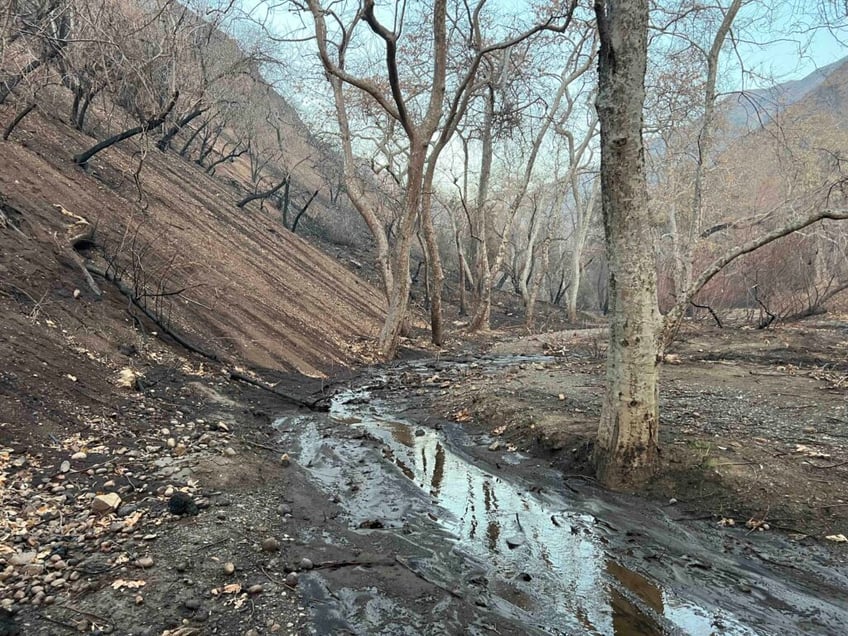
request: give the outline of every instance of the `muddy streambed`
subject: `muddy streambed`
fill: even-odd
[[[315,487],[340,506],[343,521],[354,535],[367,535],[378,548],[372,577],[363,566],[358,576],[331,576],[320,570],[301,577],[301,595],[311,614],[315,633],[324,634],[759,634],[842,634],[848,619],[848,575],[834,565],[828,552],[816,546],[801,546],[775,533],[748,533],[743,529],[726,531],[706,522],[673,520],[664,507],[602,491],[587,483],[567,482],[544,462],[515,452],[492,454],[487,436],[469,436],[461,425],[432,418],[412,392],[398,390],[391,377],[433,374],[432,363],[420,362],[403,365],[335,395],[329,413],[281,417],[277,422],[281,438]],[[352,541],[315,528],[303,539],[343,547]],[[492,367],[516,363],[515,357],[488,360]],[[379,568],[397,570],[393,578],[377,577]],[[440,362],[442,372],[450,372],[452,363]]]

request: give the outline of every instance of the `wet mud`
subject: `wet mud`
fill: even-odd
[[[338,555],[349,549],[361,555],[360,536],[374,555],[370,565],[350,571],[316,570],[301,577],[300,590],[316,633],[325,634],[762,634],[786,633],[841,634],[848,621],[848,577],[828,551],[814,545],[800,545],[777,533],[720,533],[704,522],[672,519],[663,507],[636,498],[610,494],[586,482],[576,486],[542,460],[513,452],[498,455],[488,450],[491,438],[469,434],[458,424],[433,418],[422,393],[398,388],[397,377],[420,378],[407,384],[423,387],[436,370],[444,375],[462,373],[468,361],[408,362],[336,394],[329,413],[287,416],[276,421],[281,443],[294,450],[293,457],[314,487],[339,506],[338,522],[347,526],[347,537],[317,530],[301,540],[331,544]],[[506,356],[473,363],[492,368],[539,360]]]

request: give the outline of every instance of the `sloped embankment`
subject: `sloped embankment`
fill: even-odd
[[[384,304],[378,292],[301,238],[288,232],[271,213],[235,208],[239,192],[173,153],[141,152],[131,145],[111,149],[95,159],[86,173],[69,160],[74,151],[87,146],[91,139],[59,124],[34,118],[22,133],[23,143],[3,143],[0,192],[8,224],[0,230],[0,277],[4,312],[47,316],[92,349],[107,354],[128,338],[119,328],[130,326],[126,300],[110,283],[97,279],[106,294],[99,300],[86,284],[82,271],[63,241],[69,225],[75,221],[60,209],[85,218],[94,228],[93,249],[82,252],[105,267],[111,261],[127,285],[137,290],[147,305],[188,340],[228,360],[317,376],[362,360],[363,340],[377,332]]]

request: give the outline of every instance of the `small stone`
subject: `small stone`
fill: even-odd
[[[301,559],[299,566],[301,570],[312,570],[314,566],[313,562],[308,558],[305,557]]]
[[[134,601],[136,605],[140,605],[144,603],[144,599],[142,595],[137,595],[134,597]]]
[[[21,566],[26,565],[31,563],[35,560],[36,556],[36,552],[25,552],[13,554],[8,561],[10,565]]]
[[[192,598],[185,601],[184,604],[185,608],[190,610],[195,611],[201,608],[202,604],[201,600],[196,598]]]
[[[71,456],[71,460],[83,460],[87,458],[87,453],[81,451],[75,453]]]
[[[677,498],[672,497],[671,499],[670,497],[668,504],[670,505],[674,505],[678,503],[678,502]]]
[[[488,446],[488,451],[497,451],[500,447],[500,442],[497,439]]]
[[[224,450],[224,455],[231,457],[235,456],[237,454],[235,450],[231,447],[227,446]]]
[[[113,512],[118,509],[121,503],[121,497],[116,493],[105,493],[107,494],[98,495],[93,498],[91,507],[95,513],[104,514]]]
[[[186,454],[187,450],[186,446],[183,444],[178,444],[173,450],[173,454],[178,457],[182,456]]]
[[[280,542],[276,538],[272,537],[268,537],[262,541],[261,547],[263,551],[268,552],[276,552],[280,550]]]
[[[175,491],[170,497],[168,503],[168,508],[171,513],[175,515],[198,515],[198,507],[192,497],[186,493],[179,491]]]
[[[169,449],[174,449],[176,446],[176,440],[172,437],[171,437],[167,439],[166,444]]]
[[[60,472],[65,473],[69,472],[70,470],[70,463],[68,460],[65,460],[61,463],[60,468]]]
[[[230,430],[227,424],[223,422],[218,422],[217,425],[218,430],[225,432],[229,432]]]
[[[510,549],[514,549],[521,546],[526,542],[526,537],[522,534],[506,537],[505,541],[507,545]]]
[[[296,587],[299,579],[297,573],[291,572],[285,577],[285,584],[290,587]]]
[[[66,583],[67,583],[66,579],[62,578],[56,578],[50,582],[50,586],[53,588],[60,588],[65,587]]]
[[[251,586],[247,590],[249,594],[253,595],[257,594],[261,594],[264,590],[263,586],[260,584],[256,584]]]
[[[259,632],[255,629],[248,629],[244,634],[244,636],[260,636]]]
[[[565,394],[561,393],[559,394],[558,395],[558,400],[563,401],[567,398],[566,397]]]
[[[228,562],[224,564],[223,569],[224,573],[229,576],[235,573],[235,566],[232,562]]]
[[[281,465],[285,466],[289,466],[291,462],[290,458],[288,454],[289,453],[283,453],[280,458],[280,461]]]
[[[148,556],[144,556],[136,560],[136,565],[141,568],[146,569],[150,568],[154,565],[154,561],[152,557]]]

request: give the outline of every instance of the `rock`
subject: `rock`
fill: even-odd
[[[23,552],[21,553],[17,553],[8,558],[9,565],[19,566],[27,565],[33,562],[36,557],[36,552]]]
[[[505,541],[507,545],[510,549],[514,549],[521,546],[525,544],[527,538],[522,534],[518,534],[506,538]]]
[[[290,505],[285,503],[281,504],[277,507],[277,511],[281,516],[292,515],[292,509]]]
[[[313,562],[308,558],[305,557],[301,559],[299,566],[301,570],[312,570],[314,566]]]
[[[224,564],[223,569],[224,573],[229,576],[230,575],[234,574],[235,570],[235,566],[232,562],[228,562]]]
[[[296,587],[299,579],[297,573],[291,572],[286,576],[285,580],[285,584],[291,587]]]
[[[500,442],[497,439],[488,446],[488,451],[497,451],[500,447]]]
[[[184,601],[184,607],[190,610],[195,611],[201,608],[202,604],[201,600],[196,598],[192,598]]]
[[[107,493],[105,494],[95,496],[91,505],[92,509],[95,513],[102,514],[111,513],[118,509],[121,503],[121,497],[116,493]]]
[[[138,504],[125,504],[120,507],[118,514],[120,517],[124,517],[128,516],[132,514],[138,510]]]
[[[198,515],[198,507],[192,497],[186,493],[179,491],[175,491],[170,497],[168,503],[168,508],[171,513],[175,515]]]
[[[186,454],[187,450],[186,446],[183,444],[177,444],[173,451],[174,456],[180,457]]]
[[[170,449],[174,449],[176,446],[176,441],[173,437],[169,437],[166,442],[167,447]]]
[[[146,569],[153,567],[154,563],[153,557],[147,556],[141,557],[135,561],[137,566]]]
[[[289,455],[287,453],[283,453],[280,458],[280,461],[281,465],[285,466],[289,466],[291,462]]]
[[[263,586],[260,584],[254,584],[247,589],[248,593],[252,595],[259,594],[261,594],[264,590]]]
[[[244,636],[260,636],[259,632],[255,629],[248,629],[244,634]]]
[[[62,473],[66,473],[70,471],[70,462],[67,460],[65,460],[61,463],[60,468],[60,472]]]
[[[262,541],[261,547],[264,552],[276,552],[280,550],[280,542],[276,538],[272,537],[268,537]]]
[[[83,460],[87,458],[87,453],[81,451],[75,453],[71,456],[71,460]]]
[[[225,456],[231,457],[235,456],[237,454],[235,450],[231,447],[227,446],[223,451]]]
[[[670,505],[674,505],[678,503],[678,500],[675,498],[673,497],[669,499],[668,504]]]

